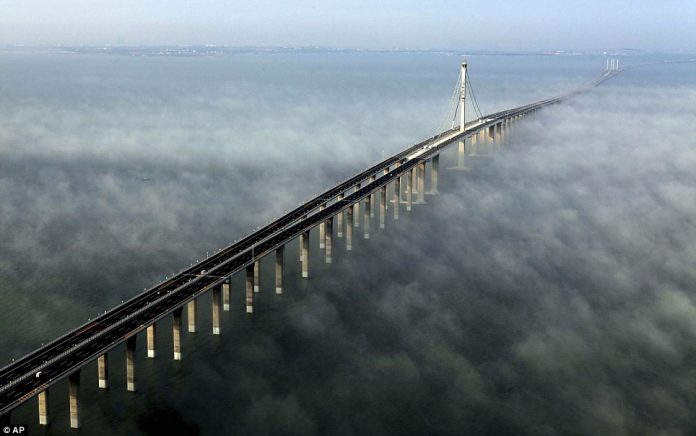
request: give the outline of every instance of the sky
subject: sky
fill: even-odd
[[[560,2],[552,0],[463,2],[459,1],[365,1],[317,1],[303,0],[288,2],[278,0],[240,1],[205,0],[201,1],[69,0],[58,2],[50,0],[5,0],[0,3],[0,45],[164,45],[211,44],[242,46],[322,46],[364,48],[470,49],[493,50],[567,50],[631,48],[648,50],[693,51],[696,38],[696,3],[689,0],[636,1],[622,0],[569,0]]]

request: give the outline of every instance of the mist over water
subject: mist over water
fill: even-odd
[[[199,301],[199,333],[183,335],[184,361],[171,361],[171,320],[158,324],[158,358],[145,360],[144,337],[139,342],[136,394],[125,392],[124,352],[111,352],[110,391],[98,393],[94,363],[83,369],[81,392],[84,431],[101,434],[361,434],[690,434],[696,427],[690,412],[696,386],[695,226],[696,84],[693,64],[652,66],[628,71],[603,86],[519,123],[510,144],[496,157],[468,161],[470,172],[444,171],[457,161],[453,148],[441,160],[440,194],[394,223],[390,216],[384,232],[373,221],[370,241],[356,228],[353,253],[346,253],[343,239],[335,239],[334,264],[325,265],[313,234],[309,280],[299,280],[296,242],[286,248],[286,294],[272,295],[272,259],[263,261],[262,289],[253,318],[244,315],[242,278],[233,277],[232,312],[223,312],[222,337],[210,335],[210,296]],[[431,135],[441,123],[460,60],[439,54],[361,54],[249,55],[203,58],[139,58],[115,56],[2,54],[0,61],[0,299],[7,308],[0,319],[0,360],[4,363],[46,342],[241,236],[381,158]],[[605,65],[599,57],[472,56],[467,61],[482,111],[493,112],[569,90],[594,78]],[[67,434],[67,386],[61,382],[51,391],[52,426],[38,429],[35,400],[16,409],[13,420],[30,424],[36,434]]]

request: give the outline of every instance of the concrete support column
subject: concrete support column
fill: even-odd
[[[495,149],[495,129],[496,129],[495,125],[493,125],[488,128],[488,138],[487,142],[488,148],[488,154],[492,154]]]
[[[400,174],[393,179],[394,183],[393,196],[392,202],[398,204],[405,203],[404,197],[401,191],[405,189],[405,182]],[[398,170],[399,165],[398,164],[394,170]]]
[[[221,311],[220,313],[221,299],[221,286],[215,286],[212,290],[212,331],[213,335],[220,335],[220,319]]]
[[[425,162],[422,162],[417,165],[416,169],[417,177],[417,203],[421,204],[425,202],[424,196],[425,186]]]
[[[80,381],[80,370],[77,371],[69,375],[69,404],[70,426],[71,428],[76,429],[80,427],[79,408],[78,397]]]
[[[346,210],[346,250],[351,252],[352,248],[352,238],[353,216],[353,207],[351,204]]]
[[[406,185],[407,205],[407,211],[411,211],[412,209],[412,204],[413,198],[412,200],[413,184],[414,171],[412,167],[411,169],[408,170],[408,173],[406,177],[407,187]]]
[[[403,173],[399,176],[400,178],[400,184],[402,188],[400,194],[400,200],[404,205],[407,201],[407,199],[406,199],[408,192],[407,187],[409,183],[408,180],[408,173]]]
[[[155,358],[156,354],[155,337],[156,332],[156,328],[155,323],[146,328],[147,344],[147,358]]]
[[[337,237],[342,239],[343,235],[343,218],[344,212],[342,211],[337,214]],[[342,193],[338,195],[338,201],[342,200],[344,198],[344,194]]]
[[[396,177],[394,181],[394,190],[393,194],[394,202],[394,217],[393,215],[394,220],[399,220],[399,213],[401,197],[400,193],[401,189],[401,177]]]
[[[503,136],[502,129],[502,122],[497,124],[496,125],[496,142],[495,140],[496,147],[496,151],[500,151],[502,147]]]
[[[196,333],[196,311],[197,303],[195,299],[192,299],[187,305],[187,315],[188,333]]]
[[[134,335],[126,339],[126,367],[127,389],[128,391],[133,392],[135,391],[135,358],[136,340],[137,336]]]
[[[354,208],[354,218],[353,222],[355,228],[360,227],[360,218],[359,220],[360,214],[360,200],[355,202],[353,206]],[[357,192],[360,188],[360,184],[359,184],[355,186],[354,192]]]
[[[302,248],[302,278],[309,278],[308,266],[309,268],[309,249],[310,231],[308,230],[301,234]]]
[[[465,168],[465,160],[466,148],[465,139],[461,139],[458,144],[458,150],[457,169],[461,169]]]
[[[430,194],[438,194],[439,170],[439,154],[432,157],[431,164],[431,185]]]
[[[387,190],[387,186],[385,185],[380,188],[380,209],[379,216],[380,228],[383,229],[385,228],[386,212],[386,204]]]
[[[303,261],[303,248],[302,243],[303,239],[301,234],[299,238],[298,237],[299,249],[299,260],[301,264]],[[302,218],[302,220],[306,219],[308,215],[304,215]]]
[[[253,313],[253,291],[254,271],[253,264],[251,264],[246,267],[246,278],[245,282],[246,294],[246,313]]]
[[[230,307],[231,285],[231,279],[229,276],[222,284],[222,295],[223,311],[230,311]]]
[[[416,178],[416,189],[415,193],[420,194],[421,189],[424,184],[425,168],[425,164],[424,162],[420,162],[415,168],[416,174],[415,172]]]
[[[488,151],[487,150],[487,128],[481,128],[477,133],[477,142],[478,144],[477,148],[480,156],[481,155],[486,155]]]
[[[181,343],[182,317],[183,308],[178,308],[173,311],[173,331],[172,329],[173,337],[173,360],[182,360]]]
[[[469,169],[466,165],[465,161],[467,152],[466,138],[462,138],[458,143],[457,165],[449,169],[453,170],[466,171]],[[472,150],[470,156],[474,157],[478,156],[478,148],[475,144],[476,142],[474,138],[476,137],[475,134],[471,140],[470,138],[471,147],[468,147]]]
[[[49,402],[48,404],[49,397],[49,393],[48,388],[38,394],[38,404],[39,424],[44,426],[50,424],[49,407]]]
[[[332,263],[332,257],[333,235],[333,216],[326,221],[326,233],[325,235],[326,239],[325,244],[325,260],[327,264]]]
[[[471,148],[470,146],[471,151],[469,155],[472,156],[478,156],[478,140],[479,134],[478,132],[474,134],[470,137]],[[460,146],[461,148],[461,143]]]
[[[372,207],[371,206],[370,213],[370,218],[374,218],[374,213],[375,197],[374,190],[373,193],[369,195],[369,200]],[[375,181],[376,179],[375,175],[371,175],[368,180],[369,184]]]
[[[284,256],[284,251],[285,245],[276,248],[275,271],[275,290],[276,294],[282,294],[283,282]]]
[[[259,294],[260,290],[260,260],[256,260],[253,265],[254,271],[254,292]]]
[[[319,245],[320,249],[326,248],[325,247],[325,223],[323,222],[319,224]],[[321,211],[325,210],[326,206],[326,203],[324,203],[320,205],[319,210]]]
[[[371,199],[372,193],[365,198],[364,219],[364,238],[369,240],[370,234],[369,235],[370,228],[370,220],[372,212],[372,203]]]
[[[99,356],[97,361],[98,367],[98,385],[100,389],[108,389],[108,357],[106,353],[103,355]]]
[[[411,178],[411,191],[412,195],[414,195],[418,193],[418,164],[417,166],[412,168],[411,172],[409,173]]]

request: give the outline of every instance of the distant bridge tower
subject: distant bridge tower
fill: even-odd
[[[466,89],[467,62],[463,62],[461,65],[461,76],[460,99],[460,132],[464,132],[465,128],[465,111]]]

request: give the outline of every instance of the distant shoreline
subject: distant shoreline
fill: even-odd
[[[693,54],[688,52],[650,51],[629,48],[610,50],[600,50],[566,51],[562,50],[548,51],[533,51],[471,50],[466,51],[458,50],[416,49],[402,48],[376,49],[318,47],[271,47],[200,45],[189,45],[185,46],[0,46],[0,52],[33,52],[83,54],[98,54],[128,56],[158,56],[181,57],[216,56],[259,53],[264,54],[345,54],[362,53],[429,54],[448,56],[603,56],[632,56],[650,54],[675,54],[684,55]]]

